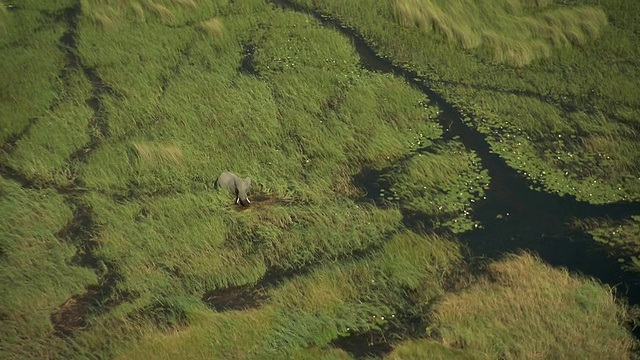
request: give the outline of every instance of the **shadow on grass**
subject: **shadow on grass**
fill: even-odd
[[[407,314],[396,314],[394,319],[383,324],[380,328],[362,332],[352,333],[347,336],[341,336],[334,340],[331,345],[347,352],[356,359],[382,358],[394,350],[394,345],[408,338],[419,338],[424,336],[424,330],[427,326],[421,318]]]
[[[88,288],[86,293],[78,295],[75,295],[68,299],[57,309],[49,316],[55,330],[55,334],[60,337],[69,336],[75,331],[86,328],[87,324],[85,318],[90,308],[96,304],[96,298],[99,290],[95,287]]]
[[[342,349],[357,359],[370,358],[380,358],[389,353],[394,349],[381,331],[371,331],[354,334],[344,337],[340,337],[332,342],[332,345],[337,348]]]
[[[116,302],[110,301],[104,302],[105,290],[103,286],[93,285],[88,287],[86,292],[82,294],[76,294],[68,299],[49,316],[55,330],[55,335],[59,337],[66,337],[70,336],[76,331],[82,330],[88,327],[87,317],[90,313],[104,313],[127,300],[126,299]]]
[[[86,328],[86,318],[91,314],[98,314],[105,313],[130,299],[130,294],[116,293],[114,289],[119,277],[114,271],[114,265],[95,256],[95,251],[100,245],[96,239],[99,231],[98,227],[94,220],[93,211],[90,207],[84,204],[75,196],[70,196],[66,200],[74,210],[74,215],[67,225],[56,234],[57,237],[75,246],[77,250],[71,261],[75,265],[93,269],[98,277],[98,285],[89,286],[84,294],[73,296],[63,303],[50,317],[56,331],[56,335],[63,336],[69,336],[71,332]]]
[[[235,310],[243,310],[257,308],[262,302],[268,298],[266,290],[261,284],[255,285],[234,286],[223,289],[218,289],[208,292],[203,296],[202,301],[215,310],[221,312]]]

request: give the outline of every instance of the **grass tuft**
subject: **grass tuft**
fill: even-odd
[[[551,1],[497,0],[483,2],[481,6],[471,1],[462,0],[452,1],[426,0],[392,0],[392,7],[395,18],[401,25],[417,27],[425,31],[439,34],[449,41],[466,50],[476,49],[488,54],[494,62],[520,67],[527,65],[537,59],[549,57],[552,48],[571,45],[582,46],[590,39],[597,37],[602,29],[607,23],[606,14],[596,7],[580,7],[556,9],[545,9]],[[529,12],[528,8],[536,8]]]
[[[201,23],[200,26],[207,34],[215,38],[222,38],[224,34],[224,28],[220,19],[218,18],[212,18]]]
[[[197,5],[195,1],[193,0],[174,0],[176,3],[186,8],[192,9],[196,9],[197,7]]]
[[[152,12],[163,21],[168,22],[174,19],[174,14],[165,6],[161,4],[158,4],[150,0],[143,1],[144,6]]]
[[[162,164],[167,164],[180,165],[183,161],[183,154],[181,149],[177,146],[169,144],[160,144],[141,142],[134,142],[133,146],[139,158],[145,163]]]
[[[554,358],[629,358],[631,349],[635,346],[635,340],[622,324],[630,318],[627,312],[616,300],[611,288],[589,279],[581,279],[563,270],[554,269],[528,253],[511,255],[504,260],[490,264],[488,274],[480,278],[478,282],[459,294],[447,294],[435,305],[433,315],[433,329],[439,332],[445,345],[480,353],[492,358],[515,359]]]

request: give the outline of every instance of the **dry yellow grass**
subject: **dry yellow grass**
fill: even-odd
[[[133,146],[140,160],[146,163],[159,164],[166,164],[181,165],[183,160],[183,154],[181,149],[175,145],[167,144],[158,144],[142,142],[135,142]]]
[[[132,2],[131,5],[130,4],[132,10],[136,16],[138,20],[143,21],[145,20],[144,10],[141,4],[137,2]]]
[[[108,12],[96,11],[92,13],[92,18],[96,23],[104,28],[111,29],[117,27],[117,13],[113,13],[115,12],[109,9],[105,10]]]
[[[4,32],[5,31],[5,27],[6,17],[8,14],[8,12],[5,5],[1,3],[0,4],[0,34]]]
[[[166,6],[159,4],[156,3],[152,1],[144,1],[143,5],[157,16],[163,21],[170,21],[174,18],[173,14]]]
[[[145,21],[145,16],[148,11],[164,22],[169,22],[175,19],[174,12],[170,9],[176,5],[192,10],[197,9],[197,4],[195,0],[177,0],[165,1],[163,5],[160,1],[146,0],[138,1],[132,0],[81,0],[82,9],[83,13],[100,25],[106,28],[112,28],[117,26],[120,17],[131,11],[139,21]]]
[[[606,15],[599,8],[583,6],[579,7],[555,9],[544,9],[552,2],[548,0],[487,0],[481,4],[468,0],[443,1],[439,0],[392,0],[392,7],[396,21],[405,26],[414,26],[426,31],[440,34],[446,39],[467,50],[479,48],[487,52],[494,62],[509,64],[518,67],[524,66],[536,59],[550,56],[553,47],[584,44],[590,39],[598,36],[602,28],[607,22]],[[533,12],[528,12],[527,8],[538,8]]]
[[[222,38],[224,34],[224,28],[220,19],[218,18],[213,18],[208,20],[204,21],[200,24],[201,28],[209,35],[215,38]]]

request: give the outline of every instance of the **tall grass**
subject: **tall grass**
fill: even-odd
[[[57,78],[60,71],[65,65],[64,53],[58,48],[58,40],[64,31],[64,27],[59,24],[53,24],[45,30],[40,27],[40,22],[46,22],[44,16],[34,11],[11,12],[5,34],[0,39],[0,44],[7,46],[11,44],[22,44],[18,47],[12,46],[10,50],[4,50],[0,52],[0,71],[4,74],[0,79],[0,111],[3,115],[0,119],[0,144],[4,144],[8,140],[25,130],[29,122],[42,116],[46,109],[55,102],[59,85]],[[50,54],[49,57],[41,57],[42,53]]]
[[[67,75],[68,88],[61,92],[58,100],[53,110],[43,111],[41,117],[35,120],[27,133],[15,142],[11,156],[6,163],[20,173],[30,181],[41,185],[48,184],[55,184],[59,186],[68,186],[76,179],[68,160],[77,150],[89,142],[89,136],[87,126],[94,115],[93,109],[86,105],[85,101],[91,96],[91,86],[85,76],[79,71],[69,71]]]
[[[467,349],[454,349],[429,339],[420,339],[416,340],[406,340],[397,345],[391,353],[384,357],[384,359],[393,360],[424,359],[427,355],[429,359],[440,360],[446,360],[450,359],[461,360],[488,359],[491,357],[486,357]]]
[[[558,7],[549,2],[493,1],[471,14],[465,15],[467,10],[474,10],[477,5],[470,3],[458,11],[446,11],[467,2],[407,1],[370,3],[363,1],[342,2],[331,0],[312,1],[298,0],[297,3],[336,19],[361,34],[378,53],[398,65],[412,70],[424,78],[449,101],[475,116],[476,121],[468,123],[485,133],[493,149],[513,167],[542,183],[548,190],[561,194],[571,194],[582,200],[596,203],[638,199],[637,169],[629,166],[636,157],[636,145],[638,102],[638,47],[634,45],[637,26],[634,20],[639,9],[635,3],[590,1],[587,7]],[[465,51],[455,37],[443,42],[445,36],[432,30],[424,31],[409,22],[412,16],[422,16],[420,12],[410,12],[411,5],[451,20],[446,25],[468,37],[483,41],[480,46]],[[495,49],[498,58],[517,58],[529,50],[551,57],[542,58],[519,70],[509,69],[489,61],[494,48],[487,46],[480,34],[495,38],[494,44],[506,44]],[[600,147],[611,153],[599,155],[587,140],[585,149],[574,146],[595,122],[599,132],[615,132],[616,141]],[[603,11],[617,26],[602,26]],[[403,5],[406,10],[407,26],[401,25]],[[597,141],[609,140],[609,135],[602,134]],[[553,133],[566,128],[568,134]],[[548,154],[539,148],[552,149]],[[599,35],[593,39],[597,26]]]
[[[2,232],[0,239],[0,286],[5,289],[0,296],[0,325],[0,357],[7,358],[52,357],[56,352],[55,348],[62,345],[60,340],[52,334],[54,330],[50,318],[51,314],[71,296],[83,293],[88,285],[96,284],[96,277],[93,270],[76,265],[71,261],[77,251],[75,246],[56,234],[63,230],[72,217],[72,211],[66,205],[63,197],[50,190],[37,191],[23,189],[14,182],[0,178],[0,228]]]
[[[481,193],[478,187],[485,181],[474,155],[453,141],[437,148],[432,145],[443,131],[436,121],[438,109],[424,105],[430,100],[399,77],[366,71],[350,40],[311,17],[276,8],[262,1],[88,1],[83,1],[75,30],[37,8],[61,10],[72,2],[29,2],[28,9],[13,12],[1,45],[9,49],[1,63],[9,77],[0,79],[3,113],[15,115],[2,120],[4,151],[0,163],[44,188],[29,191],[14,179],[0,181],[2,289],[2,332],[0,349],[6,357],[67,358],[158,358],[197,357],[248,358],[347,356],[343,351],[326,348],[337,338],[368,332],[400,336],[412,326],[407,319],[426,319],[436,298],[446,296],[445,285],[462,264],[461,248],[452,238],[402,230],[403,215],[415,210],[436,215],[431,201],[445,205],[450,220],[463,219],[465,206]],[[360,202],[363,194],[352,178],[364,168],[389,169],[394,185],[417,200],[381,208]],[[228,193],[212,189],[215,179],[224,169],[252,176],[257,200],[251,208],[237,209]],[[419,50],[419,42],[397,41],[415,29],[400,26],[390,17],[389,3],[339,2],[342,10],[384,8],[386,12],[357,12],[353,18],[382,14],[383,22],[369,22],[368,27],[381,26],[398,46]],[[61,34],[72,31],[81,66],[60,71],[71,58],[58,49]],[[83,324],[69,339],[56,337],[54,323],[67,315]],[[212,291],[238,306],[248,296],[248,310],[227,310],[215,303]],[[213,18],[224,24],[223,35],[212,38],[201,26]],[[90,119],[97,114],[109,130],[93,135]],[[78,299],[86,299],[86,309],[66,313]],[[16,18],[34,32],[32,38],[20,33]],[[72,180],[83,189],[51,187]],[[600,324],[618,331],[616,318]],[[440,59],[407,52],[438,64]],[[56,56],[37,57],[42,49]],[[484,289],[493,289],[491,282],[480,282]],[[433,351],[457,353],[441,346]],[[452,50],[434,45],[433,52]],[[77,179],[65,178],[68,168]],[[453,222],[442,226],[456,231]],[[453,61],[467,61],[464,54]]]
[[[435,306],[433,316],[433,326],[439,333],[446,345],[476,352],[492,358],[518,359],[549,358],[627,358],[635,344],[634,338],[620,323],[628,319],[626,311],[618,304],[611,289],[592,280],[581,280],[563,270],[554,269],[529,254],[511,255],[501,262],[489,264],[489,274],[461,293],[445,295]]]
[[[527,65],[536,59],[549,57],[554,47],[573,45],[583,45],[588,39],[596,37],[607,21],[603,11],[593,7],[582,7],[567,9],[546,9],[549,1],[537,2],[496,0],[479,4],[472,1],[402,0],[393,0],[392,7],[397,21],[406,26],[416,26],[424,30],[439,33],[446,39],[467,50],[482,47],[496,63],[505,63],[519,67]],[[534,14],[528,11],[530,7],[538,9]]]

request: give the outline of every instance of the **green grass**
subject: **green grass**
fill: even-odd
[[[489,358],[522,359],[545,358],[627,358],[636,340],[627,332],[619,329],[612,323],[624,321],[628,316],[616,303],[611,289],[596,282],[577,279],[566,271],[553,269],[529,254],[517,255],[513,255],[500,262],[491,264],[487,276],[459,294],[449,294],[442,298],[434,308],[432,330],[438,332],[445,344],[485,355]]]
[[[373,5],[364,1],[343,2],[325,0],[295,2],[339,21],[363,36],[379,55],[398,65],[416,72],[448,101],[457,105],[471,116],[466,121],[487,135],[493,151],[504,157],[511,166],[529,175],[549,191],[573,195],[582,200],[597,203],[640,200],[638,182],[637,114],[640,110],[638,86],[638,54],[636,25],[634,15],[640,11],[637,5],[625,2],[571,1],[568,7],[560,7],[546,1],[541,9],[523,6],[510,11],[507,4],[518,5],[519,1],[499,2],[505,6],[487,7],[473,14],[484,14],[492,11],[511,18],[519,16],[521,21],[505,20],[499,15],[485,21],[465,12],[474,8],[471,2],[453,2],[419,1],[405,2],[410,7],[421,7],[446,17],[447,27],[465,35],[481,37],[482,31],[503,32],[508,42],[515,42],[513,55],[519,57],[517,49],[526,49],[536,38],[528,27],[540,19],[563,15],[567,22],[554,25],[568,30],[575,26],[595,35],[595,26],[599,35],[577,46],[554,46],[524,68],[514,68],[508,65],[498,66],[491,63],[491,48],[484,45],[462,52],[455,41],[451,42],[438,31],[425,31],[417,27],[399,24],[391,3],[379,2]],[[596,150],[592,145],[585,128],[594,122],[601,128],[596,132],[615,135],[595,138]],[[551,150],[566,159],[550,163],[549,156],[539,149]],[[614,22],[602,27],[602,12]],[[558,145],[558,133],[549,130],[568,130]],[[463,4],[464,10],[453,12],[446,9]],[[577,154],[571,158],[566,153]]]
[[[64,33],[64,27],[60,24],[52,22],[36,11],[27,10],[6,16],[6,31],[0,38],[0,47],[11,51],[4,50],[0,52],[0,71],[4,74],[0,80],[0,113],[5,114],[0,125],[0,144],[4,144],[14,136],[22,132],[28,125],[30,121],[37,121],[51,104],[55,102],[60,85],[57,76],[65,64],[64,54],[58,49],[58,38]],[[45,53],[49,56],[41,56]]]
[[[61,340],[53,335],[54,330],[50,318],[51,314],[69,298],[73,295],[84,293],[86,286],[96,284],[96,277],[92,270],[78,265],[72,260],[77,250],[75,244],[68,242],[58,234],[72,218],[72,211],[65,203],[65,199],[51,190],[24,190],[17,183],[1,178],[0,183],[0,227],[2,231],[0,246],[2,253],[0,264],[0,284],[5,290],[0,297],[2,346],[0,350],[0,355],[4,358],[52,357],[56,352],[56,347],[63,346]]]
[[[74,180],[69,160],[75,150],[84,146],[89,142],[89,137],[85,130],[94,115],[93,110],[84,103],[91,96],[89,83],[79,71],[68,73],[68,89],[60,95],[54,109],[44,112],[42,118],[35,120],[28,133],[15,142],[13,152],[6,162],[11,167],[26,177],[29,181],[39,184],[55,184],[59,186],[69,186]]]
[[[429,153],[419,153],[404,164],[397,166],[387,178],[391,184],[390,189],[381,189],[381,196],[385,196],[391,201],[396,200],[405,209],[412,213],[419,213],[427,216],[431,219],[434,227],[446,227],[455,232],[464,232],[478,226],[471,218],[472,204],[478,199],[484,197],[484,191],[488,186],[488,175],[486,171],[481,169],[478,158],[472,153],[465,150],[463,145],[452,141],[444,147],[436,148],[433,154]]]
[[[317,268],[307,275],[299,276],[269,291],[269,299],[257,309],[239,312],[216,313],[201,309],[192,309],[194,313],[186,316],[193,319],[189,327],[161,333],[148,329],[151,333],[141,342],[140,346],[122,353],[124,358],[135,358],[144,355],[163,358],[164,354],[182,354],[189,352],[188,348],[196,344],[196,358],[213,353],[223,357],[251,357],[268,358],[276,355],[294,358],[316,346],[321,347],[339,336],[384,327],[403,314],[419,311],[421,302],[414,306],[406,299],[405,292],[421,290],[422,301],[426,302],[443,292],[441,275],[461,260],[454,244],[446,239],[431,235],[424,236],[412,233],[403,233],[394,237],[373,258],[357,261],[345,261],[340,266],[330,265]],[[324,352],[314,350],[309,358],[324,356]],[[333,351],[336,355],[345,356],[339,352]],[[207,340],[214,337],[216,341]]]
[[[627,219],[620,221],[616,221],[609,219],[593,219],[575,220],[572,226],[577,230],[583,231],[591,235],[595,241],[601,245],[630,270],[637,273],[640,272],[640,216],[634,215]]]
[[[405,26],[415,26],[423,30],[436,33],[466,50],[478,48],[496,63],[524,66],[537,59],[551,56],[552,48],[571,45],[583,45],[591,38],[597,36],[607,21],[605,13],[600,9],[592,7],[558,8],[548,8],[550,1],[539,2],[504,0],[496,0],[480,4],[471,1],[393,0],[391,4],[396,21]]]
[[[82,0],[74,30],[58,15],[73,2],[29,3],[2,14],[0,69],[6,74],[0,83],[0,135],[0,281],[2,285],[0,353],[3,358],[352,358],[352,354],[331,345],[344,336],[377,336],[395,346],[389,358],[410,358],[429,351],[433,356],[471,358],[488,354],[482,347],[456,350],[454,341],[429,339],[423,329],[458,329],[454,320],[428,324],[436,308],[441,315],[454,300],[472,292],[479,301],[503,289],[489,280],[470,277],[456,233],[472,230],[471,205],[482,198],[489,179],[477,156],[456,139],[444,141],[438,119],[440,111],[425,95],[398,76],[367,71],[349,38],[313,18],[259,1]],[[567,145],[584,159],[576,170],[608,165],[579,181],[598,177],[622,189],[618,196],[634,197],[633,189],[615,181],[639,170],[632,160],[638,149],[631,140],[638,101],[625,93],[610,106],[604,98],[593,102],[595,110],[609,115],[615,104],[616,124],[603,114],[595,122],[585,108],[566,116],[554,104],[463,86],[451,86],[444,94],[490,120],[477,127],[489,134],[505,120],[531,138],[525,165],[508,156],[515,145],[498,153],[522,169],[557,149],[546,141],[557,132],[569,136],[577,128],[590,135]],[[493,74],[501,87],[509,76],[520,74],[513,83],[528,91],[545,83],[531,74],[544,75],[553,61],[586,61],[584,53],[609,46],[611,53],[629,60],[635,53],[623,45],[581,42],[580,48],[552,46],[550,57],[505,75],[490,63],[489,46],[483,42],[460,53],[460,44],[441,34],[399,24],[389,3],[327,2],[339,16],[351,16],[368,40],[379,36],[376,49],[421,72],[442,70],[441,77],[453,81],[472,73],[478,85],[486,85]],[[625,308],[610,301],[610,291],[589,280],[570,277],[567,294],[577,299],[558,309],[540,306],[540,300],[505,299],[511,307],[534,305],[531,315],[550,322],[549,335],[596,321],[612,335],[588,344],[624,353],[630,342],[620,321]],[[227,192],[212,189],[217,175],[226,170],[254,178],[251,208],[239,210]],[[384,171],[386,204],[374,206],[354,178],[365,169]],[[571,90],[575,99],[582,99],[584,84],[612,90],[615,86],[577,77],[564,88],[548,88],[552,98]],[[533,20],[565,11],[544,3],[541,9],[523,6],[499,12]],[[534,262],[519,277],[535,284],[537,269],[555,279],[568,277]],[[572,7],[560,39],[585,22],[585,13]],[[407,217],[423,215],[434,221],[419,233],[405,228]],[[521,333],[505,334],[493,328],[486,336],[499,336],[506,344],[521,342]],[[483,22],[475,17],[466,30],[456,18],[449,24],[455,31],[472,31]],[[78,49],[61,48],[60,36],[71,31]],[[516,21],[510,18],[481,27],[485,32]],[[237,307],[228,311],[215,300],[221,296]],[[612,39],[617,33],[607,25],[599,38]],[[552,162],[542,170],[550,174],[565,165]],[[600,151],[611,159],[586,156]],[[567,346],[562,337],[549,346]],[[69,51],[76,55],[79,63],[73,67]],[[622,80],[620,93],[632,86]],[[565,311],[566,324],[555,321]],[[539,38],[515,34],[530,42]],[[56,327],[70,333],[61,337]]]

